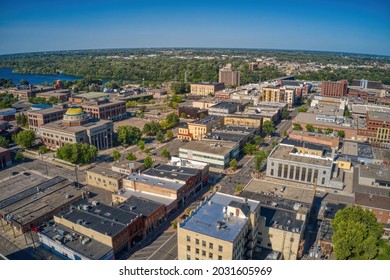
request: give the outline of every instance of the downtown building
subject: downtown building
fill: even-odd
[[[229,67],[224,67],[219,70],[219,83],[224,83],[225,86],[240,86],[240,72],[238,71],[234,71]]]
[[[109,120],[98,120],[89,118],[87,113],[78,107],[72,107],[67,110],[61,121],[56,121],[45,124],[40,127],[38,131],[44,145],[53,150],[55,150],[63,146],[68,143],[87,143],[96,146],[98,150],[111,148],[113,145],[113,123]]]
[[[335,97],[343,97],[347,95],[348,93],[348,81],[344,80],[339,81],[335,82],[329,81],[323,81],[322,83],[321,90],[321,94],[322,96]]]

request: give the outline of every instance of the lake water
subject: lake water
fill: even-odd
[[[71,81],[83,79],[81,77],[73,76],[62,74],[45,75],[37,74],[26,74],[14,73],[12,72],[12,68],[0,68],[0,78],[6,79],[12,79],[13,83],[15,84],[19,84],[22,79],[26,80],[30,83],[34,85],[37,85],[46,82],[50,84],[55,81],[58,80],[63,80],[61,81],[69,80]]]

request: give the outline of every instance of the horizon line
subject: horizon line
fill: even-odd
[[[8,53],[0,54],[0,56],[10,56],[19,55],[36,54],[45,53],[66,52],[86,51],[107,50],[150,50],[174,49],[179,49],[186,50],[184,49],[222,50],[239,50],[262,51],[278,51],[301,52],[305,52],[326,53],[343,54],[358,55],[383,57],[390,58],[390,54],[378,54],[362,53],[346,51],[324,50],[293,49],[271,48],[264,48],[242,47],[123,47],[119,47],[117,48],[99,48],[91,49],[93,48],[77,49],[51,50],[35,51],[30,52],[26,52]]]

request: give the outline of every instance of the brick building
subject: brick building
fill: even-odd
[[[120,120],[126,118],[127,115],[126,110],[126,101],[110,101],[106,99],[102,100],[98,100],[85,102],[82,106],[83,110],[89,114],[93,118],[99,119],[114,120]]]
[[[40,128],[45,124],[63,119],[63,116],[67,109],[65,108],[48,108],[50,109],[36,110],[32,111],[28,111],[27,116],[28,117],[29,129],[36,131]]]
[[[193,95],[204,96],[208,96],[209,94],[214,95],[215,92],[220,91],[223,89],[224,89],[224,83],[208,82],[198,82],[200,83],[195,83],[191,84],[190,89],[190,94]]]
[[[240,72],[238,71],[234,71],[230,68],[226,67],[219,69],[219,81],[220,83],[224,83],[225,86],[239,86],[240,84]]]
[[[322,84],[321,91],[321,95],[325,96],[338,97],[342,97],[347,95],[348,91],[348,81],[344,80],[339,81],[335,82],[329,81],[323,81]]]

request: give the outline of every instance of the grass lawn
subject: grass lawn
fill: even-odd
[[[381,260],[390,260],[390,242],[381,239],[379,242],[379,252],[376,258],[374,259]]]

